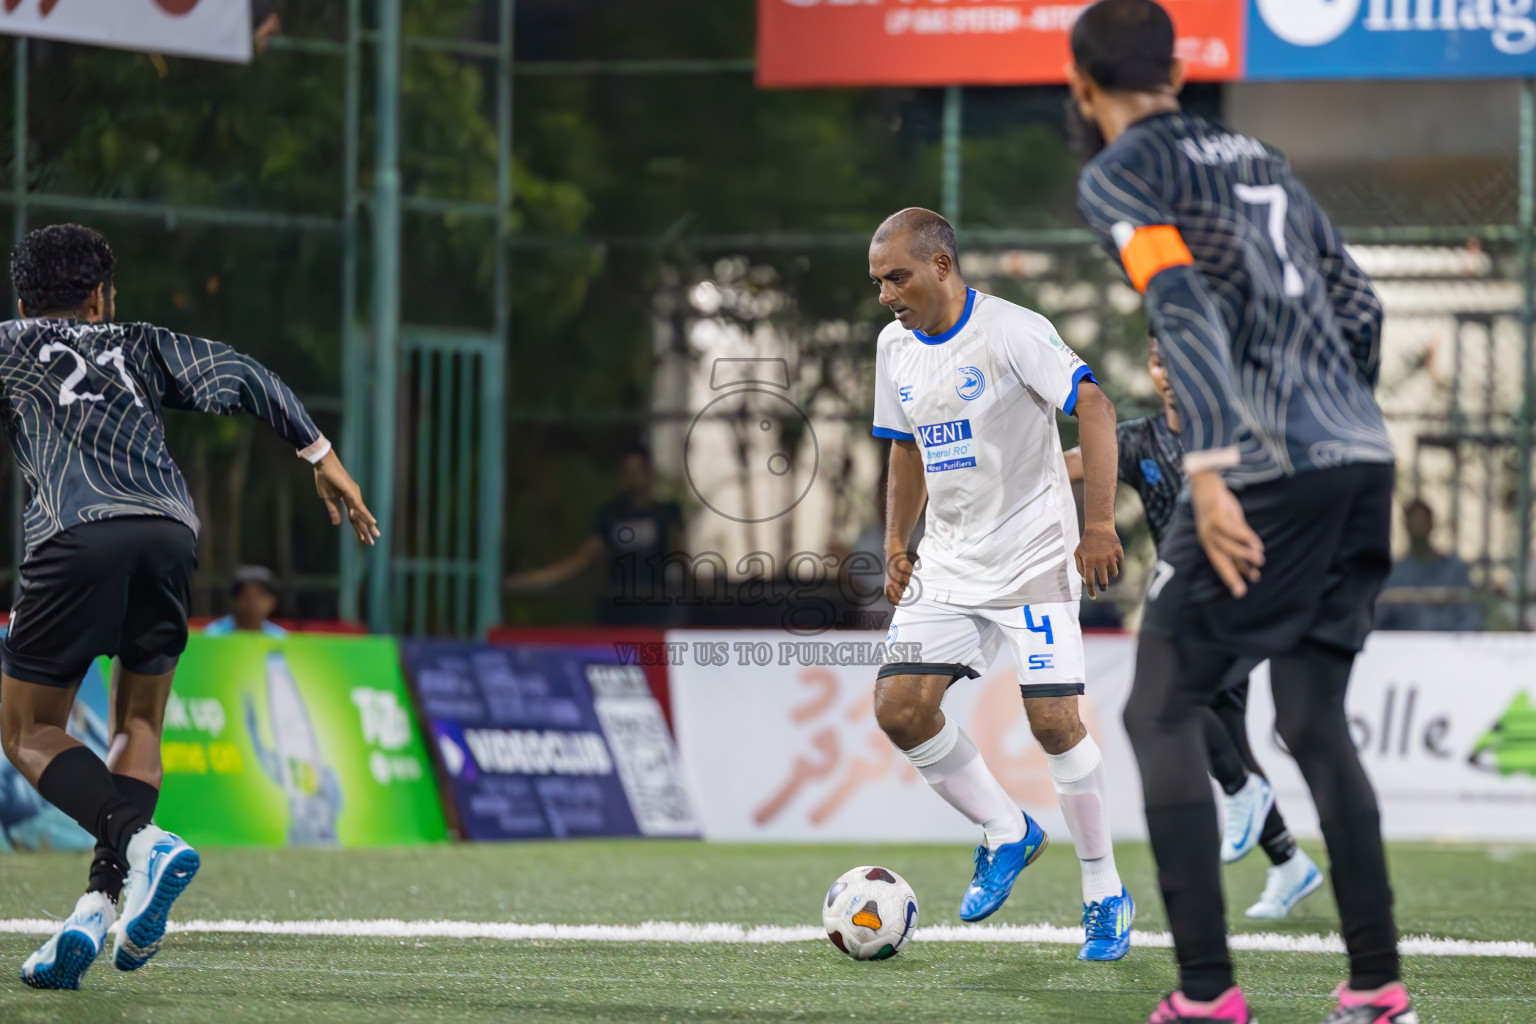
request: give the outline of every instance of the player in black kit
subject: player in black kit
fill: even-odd
[[[1287,917],[1295,905],[1322,885],[1322,873],[1294,841],[1275,801],[1274,794],[1250,747],[1246,725],[1249,677],[1259,660],[1245,657],[1233,664],[1209,708],[1205,709],[1205,736],[1211,763],[1211,774],[1226,793],[1221,860],[1232,864],[1261,846],[1272,863],[1262,896],[1245,913],[1249,918],[1276,919]],[[1175,398],[1154,336],[1148,336],[1148,367],[1164,409],[1156,414],[1118,424],[1119,480],[1137,490],[1155,546],[1160,546],[1176,510],[1185,481],[1181,429]],[[1065,454],[1069,478],[1076,485],[1082,477],[1081,453],[1074,448]]]
[[[190,592],[199,524],[186,484],[165,445],[163,408],[229,415],[244,411],[263,419],[314,466],[317,489],[337,526],[346,519],[360,540],[371,545],[379,533],[356,485],[294,394],[271,372],[226,346],[141,323],[115,324],[114,254],[102,235],[68,223],[32,231],[15,247],[11,265],[22,318],[0,324],[0,400],[13,453],[32,495],[25,514],[26,554],[3,652],[0,682],[0,742],[7,757],[44,797],[82,825],[98,842],[87,891],[57,933],[22,966],[22,980],[36,988],[74,988],[101,950],[109,927],[121,916],[113,960],[121,971],[141,968],[160,947],[170,906],[199,869],[199,856],[187,843],[151,824],[161,780],[160,740],[174,669],[187,641]],[[105,763],[65,731],[76,692],[90,663],[100,655],[116,658],[110,701],[110,749]]]
[[[1184,77],[1169,16],[1154,0],[1099,0],[1073,27],[1070,80],[1077,113],[1106,143],[1079,176],[1079,209],[1145,299],[1180,411],[1189,497],[1174,514],[1149,591],[1125,721],[1142,774],[1149,833],[1180,968],[1181,986],[1155,1009],[1149,1024],[1199,1021],[1250,1024],[1249,1009],[1234,980],[1221,890],[1216,812],[1209,786],[1202,717],[1234,663],[1247,656],[1270,659],[1277,727],[1309,785],[1326,845],[1351,973],[1326,1024],[1415,1024],[1417,1018],[1400,978],[1396,931],[1376,799],[1350,736],[1343,705],[1352,665],[1371,627],[1375,600],[1389,571],[1394,455],[1374,392],[1379,365],[1381,304],[1330,222],[1280,156],[1260,142],[1182,112],[1176,98]]]

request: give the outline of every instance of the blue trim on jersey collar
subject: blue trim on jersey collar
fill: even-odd
[[[972,313],[977,292],[972,288],[967,288],[967,300],[961,317],[951,328],[940,335],[934,336],[927,335],[918,329],[912,332],[918,340],[929,345],[936,345],[944,343],[956,336],[967,324]]]
[[[915,441],[915,435],[910,433],[906,433],[892,429],[879,426],[873,426],[872,431],[874,436],[883,438],[910,441]]]
[[[1064,407],[1064,412],[1069,415],[1073,415],[1077,403],[1079,386],[1085,379],[1097,385],[1098,383],[1090,367],[1084,364],[1075,371],[1073,376],[1070,393]]]

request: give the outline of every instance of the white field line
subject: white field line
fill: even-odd
[[[825,940],[824,930],[814,926],[779,927],[769,926],[746,927],[727,923],[650,922],[636,925],[569,925],[450,921],[352,920],[274,921],[224,919],[171,922],[168,930],[174,933],[240,934],[357,938],[424,938],[619,942],[623,943],[776,944]],[[1081,945],[1082,929],[1041,925],[928,926],[917,929],[914,941],[987,943]],[[1536,943],[1521,941],[1472,941],[1409,935],[1400,941],[1405,955],[1536,958]],[[1235,933],[1229,939],[1235,950],[1302,953],[1342,953],[1344,948],[1339,935],[1286,935],[1274,933]],[[0,934],[52,935],[59,923],[48,919],[0,919]],[[1172,947],[1171,936],[1165,932],[1136,932],[1132,944],[1145,947]]]

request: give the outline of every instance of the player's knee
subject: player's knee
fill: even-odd
[[[5,713],[3,705],[0,705],[0,746],[8,760],[14,764],[17,760],[20,747],[21,726],[16,716]]]
[[[37,720],[22,707],[9,708],[0,703],[0,748],[13,764],[18,764],[20,755],[26,745],[28,735],[38,727]]]
[[[1126,732],[1134,746],[1151,735],[1155,730],[1154,726],[1161,721],[1164,710],[1159,703],[1152,700],[1144,693],[1134,690],[1123,711],[1121,718]]]
[[[1086,735],[1086,731],[1075,715],[1070,717],[1058,716],[1042,721],[1030,720],[1032,734],[1047,754],[1061,754],[1071,749]]]
[[[1294,758],[1302,762],[1317,756],[1329,747],[1332,734],[1341,728],[1347,733],[1347,725],[1342,722],[1336,723],[1328,721],[1326,709],[1309,712],[1301,708],[1287,708],[1283,711],[1277,702],[1276,717],[1276,730]]]
[[[891,688],[877,686],[874,705],[875,715],[878,724],[895,745],[904,750],[919,744],[932,733],[931,725],[934,714],[932,710],[925,707],[911,695],[897,692]]]

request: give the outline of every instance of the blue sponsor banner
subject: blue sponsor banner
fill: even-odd
[[[402,654],[428,732],[451,790],[464,838],[478,840],[633,835],[693,836],[699,834],[677,765],[671,738],[642,668],[622,663],[612,644],[523,644],[499,646],[443,641],[401,641]]]
[[[1378,78],[1507,78],[1536,76],[1536,4],[1531,0],[1249,0],[1245,80]]]

